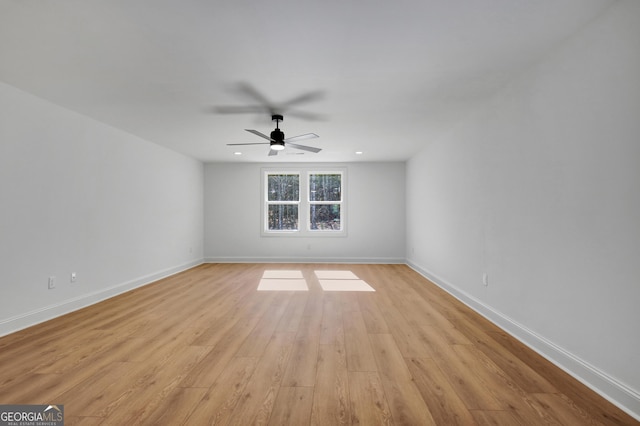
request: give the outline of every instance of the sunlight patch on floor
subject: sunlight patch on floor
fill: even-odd
[[[348,270],[319,270],[314,272],[318,279],[330,279],[328,280],[334,279],[351,280],[355,280],[359,279],[352,271]]]
[[[321,286],[324,291],[345,291],[368,292],[376,292],[369,284],[362,280],[350,270],[318,270],[314,272]]]
[[[364,281],[357,279],[344,280],[336,279],[329,280],[319,280],[321,286],[324,291],[345,291],[368,292],[374,292],[375,290]]]
[[[265,270],[259,284],[257,290],[260,291],[308,291],[308,286],[306,281],[303,277],[302,271],[298,270]]]
[[[374,288],[349,270],[318,270],[314,272],[323,291],[332,292],[344,291],[351,292],[375,292]],[[309,286],[301,270],[265,270],[258,284],[257,291],[309,291]]]
[[[261,279],[258,286],[257,291],[308,291],[306,280],[302,279]]]
[[[262,277],[264,279],[274,279],[272,278],[281,279],[303,279],[302,271],[298,270],[265,270]]]

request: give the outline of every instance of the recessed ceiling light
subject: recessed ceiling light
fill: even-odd
[[[363,153],[363,151],[356,151],[355,154],[358,155],[362,155]]]
[[[243,154],[241,153],[243,152],[236,151],[238,152],[234,152],[234,155],[238,156]]]

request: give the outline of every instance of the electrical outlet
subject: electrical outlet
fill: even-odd
[[[77,279],[77,276],[75,272],[72,272],[70,276],[70,281],[71,283],[75,283]]]
[[[482,278],[482,282],[485,287],[488,286],[489,282],[488,281],[488,273],[484,272]]]
[[[55,283],[55,276],[50,276],[48,280],[48,289],[54,289],[56,284]]]

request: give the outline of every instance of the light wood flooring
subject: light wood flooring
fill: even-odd
[[[66,425],[206,425],[342,425],[619,425],[637,422],[404,265],[252,264],[206,264],[84,309],[0,339],[0,404],[64,404]],[[371,285],[376,292],[323,292],[315,275],[315,270],[350,270]],[[306,292],[255,291],[264,270],[301,270],[310,290]]]

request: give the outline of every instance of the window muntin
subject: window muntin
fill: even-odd
[[[331,170],[325,171],[311,170],[263,169],[263,219],[262,236],[269,236],[321,236],[346,236],[344,217],[345,211],[344,193],[345,183],[345,170]]]

